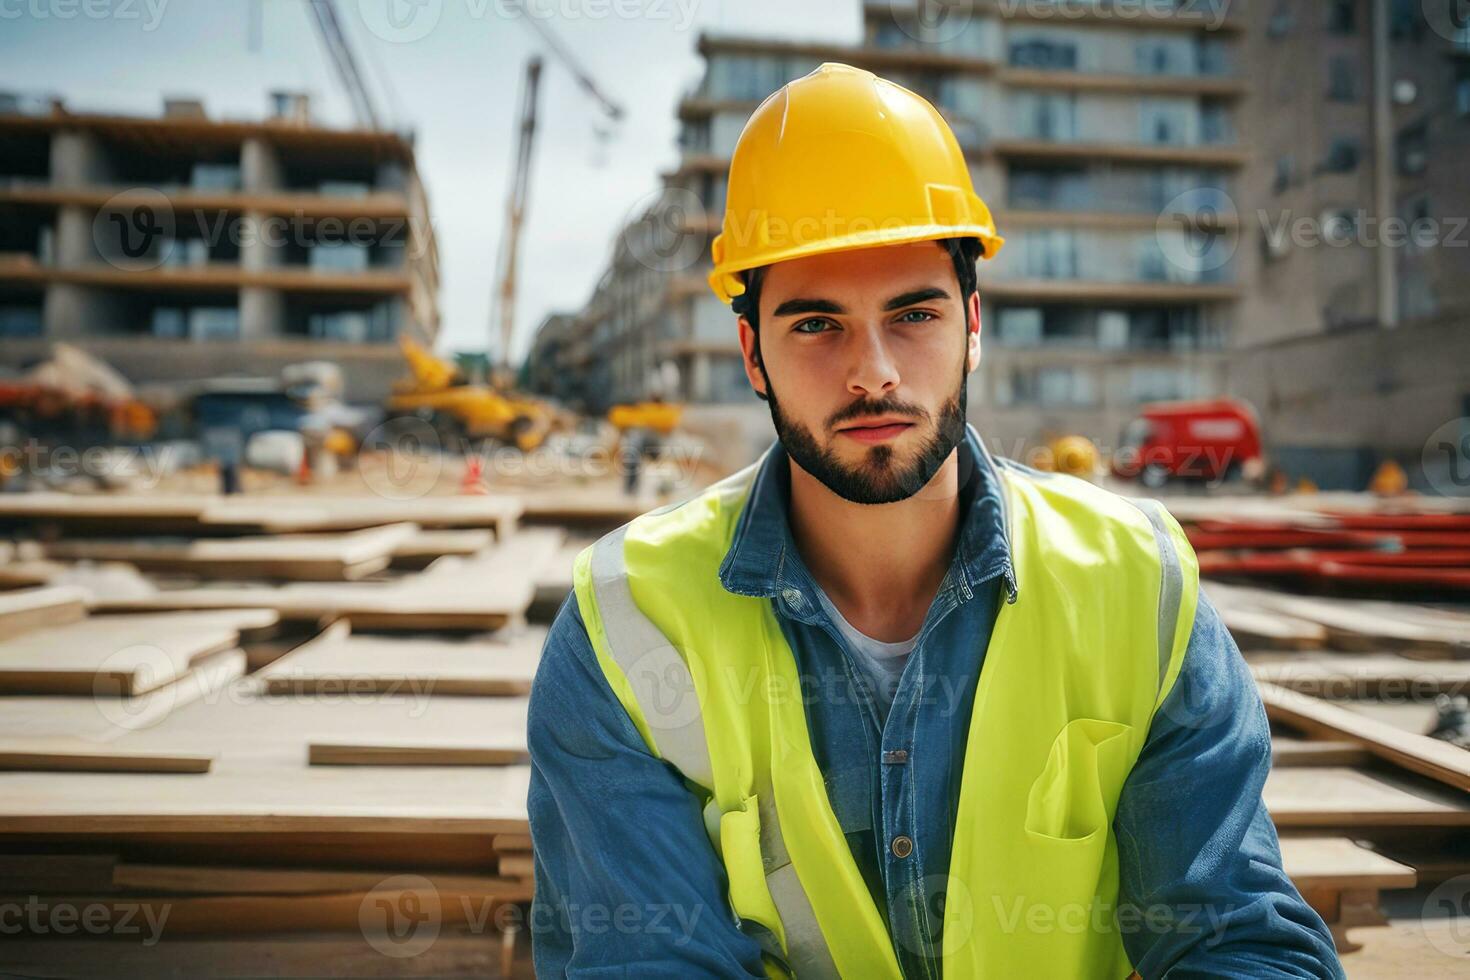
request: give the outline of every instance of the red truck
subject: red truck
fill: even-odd
[[[1112,471],[1116,477],[1138,480],[1145,486],[1156,490],[1173,479],[1216,481],[1232,479],[1240,475],[1255,479],[1263,475],[1265,467],[1259,418],[1250,404],[1234,399],[1151,403],[1143,407],[1139,416],[1126,426],[1119,449],[1112,456]]]

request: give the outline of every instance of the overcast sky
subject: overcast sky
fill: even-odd
[[[696,38],[703,31],[854,42],[859,36],[859,0],[530,0],[542,23],[554,30],[603,89],[627,110],[620,132],[602,150],[593,130],[601,114],[507,0],[337,0],[344,23],[383,112],[417,131],[418,164],[427,188],[441,256],[442,350],[483,348],[518,111],[517,93],[526,58],[538,49],[547,55],[528,221],[523,237],[516,348],[519,356],[547,311],[580,308],[602,270],[614,233],[637,203],[657,191],[659,172],[677,165],[675,104],[702,73]],[[165,95],[199,97],[212,116],[259,117],[266,112],[268,90],[283,88],[309,91],[317,118],[335,126],[352,122],[350,107],[315,34],[306,0],[0,0],[0,90],[63,96],[73,109],[156,114]],[[259,42],[252,50],[250,3],[261,3]]]

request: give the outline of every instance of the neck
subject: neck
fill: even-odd
[[[796,545],[817,582],[853,626],[877,640],[895,642],[912,637],[920,629],[952,559],[960,518],[958,449],[948,457],[926,486],[906,500],[880,505],[857,504],[840,497],[788,457],[791,486],[789,520]]]

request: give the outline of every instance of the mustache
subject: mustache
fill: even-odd
[[[828,418],[827,425],[831,428],[846,422],[855,421],[868,417],[891,415],[910,416],[917,422],[928,421],[929,413],[921,406],[907,402],[893,400],[884,402],[859,402],[841,409]]]

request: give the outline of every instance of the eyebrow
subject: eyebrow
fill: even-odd
[[[847,312],[843,306],[831,300],[812,298],[793,298],[780,303],[773,312],[773,316],[779,317],[813,313],[843,314]],[[919,303],[937,299],[947,300],[951,295],[944,289],[931,286],[909,291],[898,295],[887,301],[882,308],[886,311],[892,311]]]

